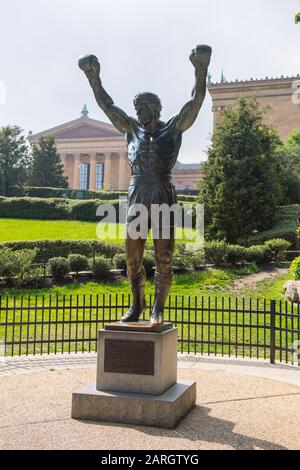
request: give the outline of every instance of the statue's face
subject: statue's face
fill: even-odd
[[[154,113],[150,106],[145,105],[147,104],[143,104],[141,105],[137,105],[136,107],[136,111],[138,119],[139,122],[143,125],[145,125],[149,123],[153,120],[154,116]]]

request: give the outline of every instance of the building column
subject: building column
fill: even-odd
[[[95,153],[94,153],[90,156],[90,189],[92,190],[96,190],[96,165],[97,163],[96,158],[97,154]]]
[[[121,190],[127,190],[127,183],[126,179],[127,171],[127,164],[128,156],[127,152],[121,152],[119,156],[119,178],[118,189]]]
[[[104,189],[106,190],[110,190],[111,188],[111,153],[106,153],[108,154],[105,154],[104,174]]]
[[[71,189],[80,189],[80,154],[75,154],[74,157],[74,163],[73,182],[73,188]]]

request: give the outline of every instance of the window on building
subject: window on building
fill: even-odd
[[[103,189],[104,179],[104,164],[102,163],[97,163],[96,168],[96,189],[98,190]]]
[[[80,189],[83,190],[87,190],[89,189],[90,179],[90,164],[86,163],[80,165]]]

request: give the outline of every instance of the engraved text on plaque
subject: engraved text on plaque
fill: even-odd
[[[150,341],[136,341],[122,340],[106,339],[105,342],[104,372],[109,373],[113,373],[128,374],[154,376],[154,342]]]

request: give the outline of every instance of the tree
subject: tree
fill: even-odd
[[[208,160],[204,165],[204,171],[200,194],[201,201],[205,206],[207,234],[210,238],[223,239],[231,243],[239,242],[254,232],[269,228],[272,224],[272,219],[281,195],[279,158],[276,152],[276,146],[281,142],[275,131],[262,124],[262,113],[259,109],[259,105],[255,99],[241,98],[236,108],[225,110],[224,119],[213,136],[212,145],[208,152]]]
[[[17,126],[6,126],[1,128],[0,129],[0,194],[7,196],[11,196],[16,194],[16,190],[22,186],[25,182],[28,174],[28,169],[30,162],[30,155],[29,146],[23,134],[23,131]]]
[[[300,12],[296,14],[295,17],[295,22],[296,24],[300,23]]]
[[[296,130],[291,132],[285,144],[280,145],[277,150],[280,160],[282,181],[283,199],[282,204],[289,204],[300,203],[300,131]]]
[[[30,173],[29,183],[31,186],[42,187],[67,188],[68,184],[67,178],[64,175],[64,168],[56,148],[54,137],[40,138],[38,145],[35,145],[33,149],[33,158]]]

